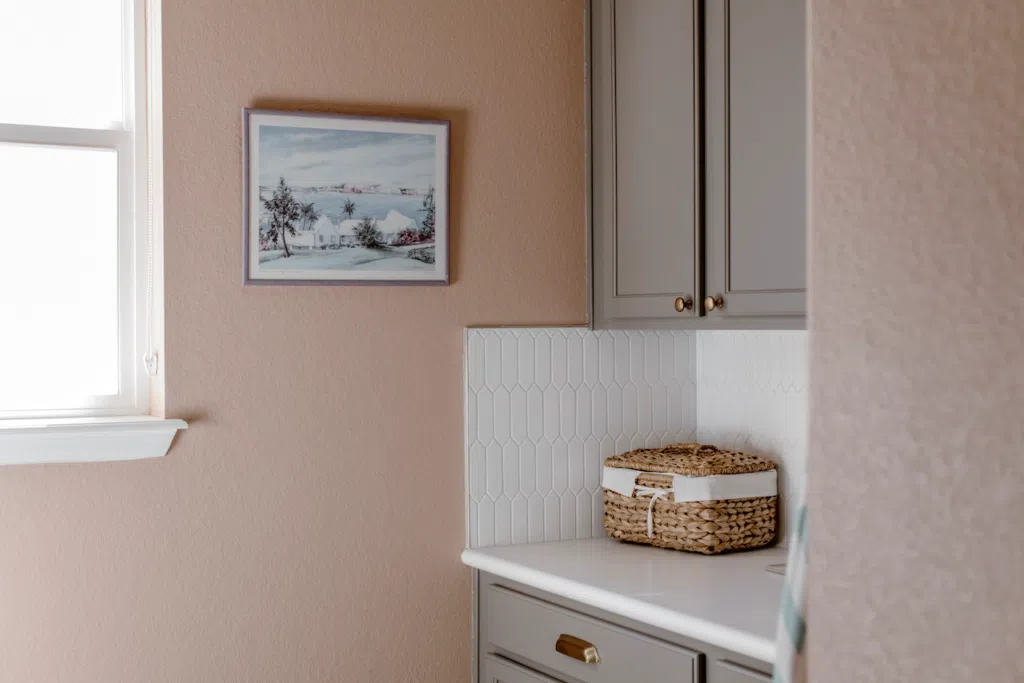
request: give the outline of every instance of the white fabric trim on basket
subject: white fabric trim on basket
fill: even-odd
[[[636,486],[636,479],[642,472],[634,469],[608,467],[604,466],[602,476],[602,487],[624,496],[631,497]]]
[[[762,472],[699,477],[673,474],[673,486],[670,490],[676,503],[776,496],[778,491],[777,470],[770,470]],[[636,479],[642,472],[638,470],[605,466],[602,473],[602,484],[603,488],[631,498],[636,487]]]
[[[673,474],[673,488],[675,503],[705,501],[713,501],[777,496],[777,470],[770,470],[761,472],[697,477]]]

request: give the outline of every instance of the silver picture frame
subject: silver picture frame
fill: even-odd
[[[243,147],[243,285],[450,285],[450,121],[349,115],[245,108],[242,113]]]

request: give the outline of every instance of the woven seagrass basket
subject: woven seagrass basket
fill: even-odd
[[[707,554],[758,548],[771,542],[776,534],[777,476],[774,463],[762,457],[695,443],[687,443],[648,449],[640,449],[605,459],[603,488],[605,529],[609,536],[618,540]],[[704,496],[713,499],[693,500]]]

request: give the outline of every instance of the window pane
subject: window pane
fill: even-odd
[[[90,128],[107,128],[122,122],[122,0],[0,0],[0,97],[0,122]]]
[[[0,409],[29,409],[51,407],[58,402],[93,395],[109,395],[118,393],[118,301],[117,156],[116,151],[0,143],[0,244],[4,245],[0,263]]]

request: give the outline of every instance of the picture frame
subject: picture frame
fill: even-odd
[[[243,114],[243,285],[447,285],[450,281],[449,187],[450,183],[450,121],[428,120],[253,109],[245,108]]]

